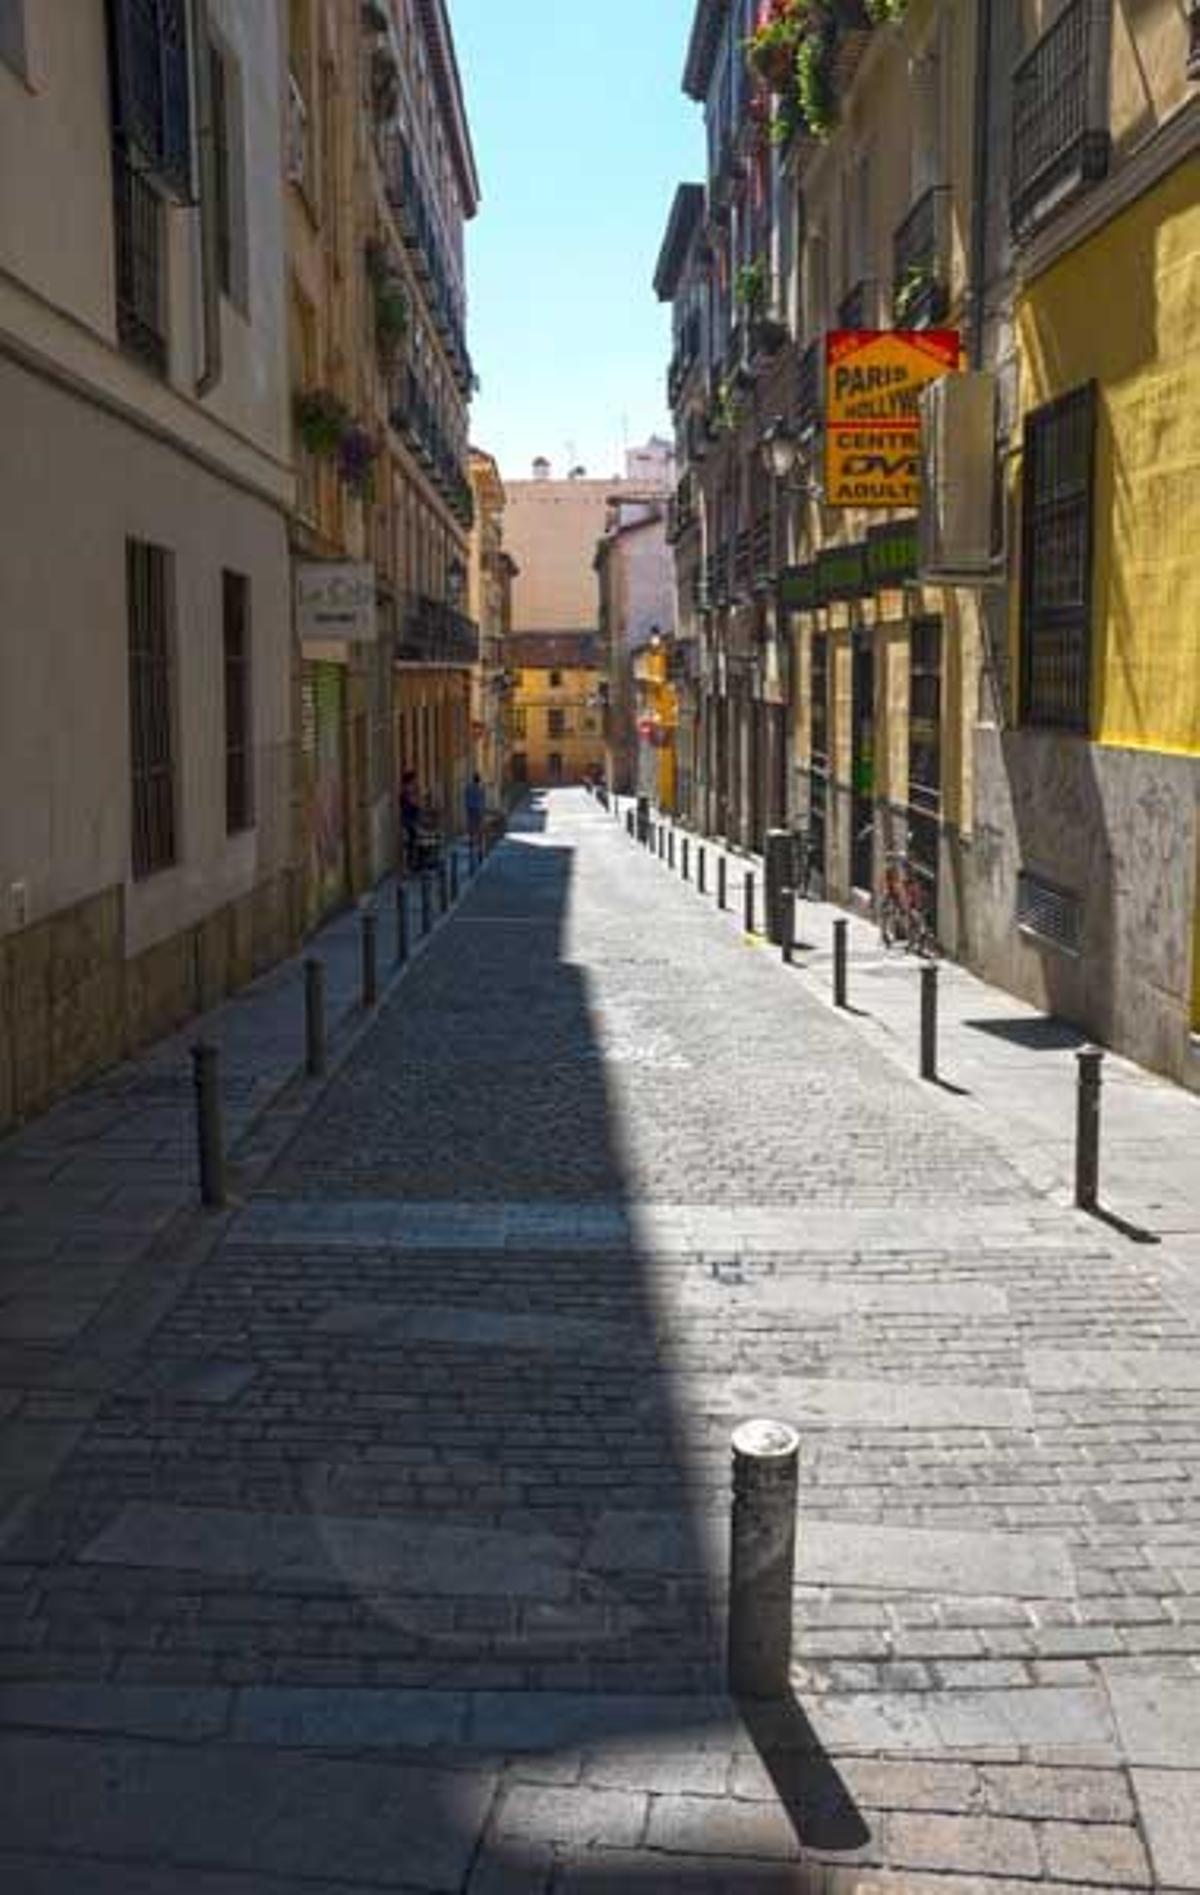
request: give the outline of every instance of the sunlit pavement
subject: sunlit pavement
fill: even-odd
[[[124,1177],[95,1180],[104,1283],[89,1296],[87,1224],[54,1225],[54,1138],[0,1146],[4,1311],[29,1311],[30,1272],[68,1273],[3,1350],[0,1563],[0,1886],[19,1895],[248,1895],[253,1891],[935,1890],[1200,1889],[1200,1550],[1198,1302],[1178,1261],[1064,1207],[1058,1170],[1039,1179],[1031,1138],[979,1099],[919,1085],[887,1026],[830,1010],[819,963],[787,970],[575,790],[533,812],[406,974],[326,1086],[284,1095],[246,1145],[241,1205],[223,1222],[178,1219],[165,1166],[159,1220],[132,1215],[127,1266],[112,1255]],[[739,1710],[723,1697],[723,1585],[732,1427],[756,1412],[792,1422],[803,1439],[792,1702]],[[1166,1092],[1159,1124],[1171,1142],[1188,1120]]]

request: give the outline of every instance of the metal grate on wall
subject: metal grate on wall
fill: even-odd
[[[1067,953],[1081,953],[1083,930],[1083,908],[1078,897],[1024,870],[1018,877],[1017,900],[1017,922],[1020,930]]]

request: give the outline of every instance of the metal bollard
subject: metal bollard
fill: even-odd
[[[781,957],[784,965],[792,965],[794,960],[795,932],[795,889],[783,884],[779,890],[779,922]]]
[[[674,870],[675,864],[675,833],[673,827],[667,831],[667,861],[669,869]]]
[[[364,910],[361,920],[361,999],[364,1009],[370,1009],[376,1004],[378,992],[378,920],[374,910]]]
[[[322,1077],[326,1069],[326,1027],[325,968],[322,961],[310,957],[304,962],[305,995],[306,1072],[310,1078]]]
[[[192,1048],[193,1074],[196,1097],[197,1130],[201,1203],[205,1208],[223,1209],[227,1201],[227,1190],[220,1090],[220,1055],[217,1046],[201,1042]]]
[[[627,834],[630,840],[635,839],[635,820],[633,811],[627,811],[625,820]]]
[[[833,959],[834,1003],[837,1008],[844,1009],[848,1008],[848,920],[840,919],[833,922]]]
[[[737,1428],[732,1439],[733,1480],[728,1635],[728,1681],[733,1697],[782,1700],[789,1695],[793,1631],[793,1588],[795,1568],[799,1438],[793,1428],[771,1420],[752,1420]]]
[[[706,851],[703,845],[697,845],[697,875],[696,880],[698,893],[702,896],[706,894]]]
[[[449,874],[447,857],[444,851],[439,858],[437,870],[439,906],[441,914],[445,914],[450,905],[449,894]]]
[[[457,849],[451,851],[449,859],[450,887],[450,900],[453,904],[458,900],[460,888],[460,867]]]
[[[681,843],[681,873],[683,881],[687,882],[690,878],[690,838],[684,837]]]
[[[724,911],[727,907],[727,858],[722,854],[718,856],[717,869],[717,904],[719,910]]]
[[[755,878],[753,872],[746,871],[743,886],[744,908],[744,927],[746,935],[753,935],[755,931]]]
[[[939,966],[935,963],[921,967],[920,1051],[920,1072],[923,1080],[936,1081],[938,1065],[938,1024]]]
[[[1099,1181],[1102,1073],[1104,1054],[1101,1049],[1090,1046],[1077,1052],[1078,1075],[1076,1147],[1076,1180],[1075,1201],[1078,1209],[1095,1212],[1099,1201]]]
[[[423,934],[428,934],[432,928],[433,920],[432,908],[433,904],[433,895],[432,880],[428,872],[424,872],[421,877],[421,917]]]
[[[410,954],[410,937],[408,891],[407,882],[402,879],[397,882],[395,893],[396,917],[396,961],[398,965],[406,964]]]

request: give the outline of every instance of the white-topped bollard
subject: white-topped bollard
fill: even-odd
[[[759,1418],[740,1425],[732,1437],[733,1484],[728,1635],[728,1668],[730,1692],[736,1697],[778,1699],[788,1696],[792,1647],[792,1598],[795,1564],[799,1436],[789,1425]]]

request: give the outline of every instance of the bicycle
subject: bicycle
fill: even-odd
[[[905,854],[894,852],[885,857],[884,885],[878,902],[878,922],[882,944],[887,949],[901,942],[906,951],[928,958],[937,957],[939,949],[928,911],[923,882]]]

